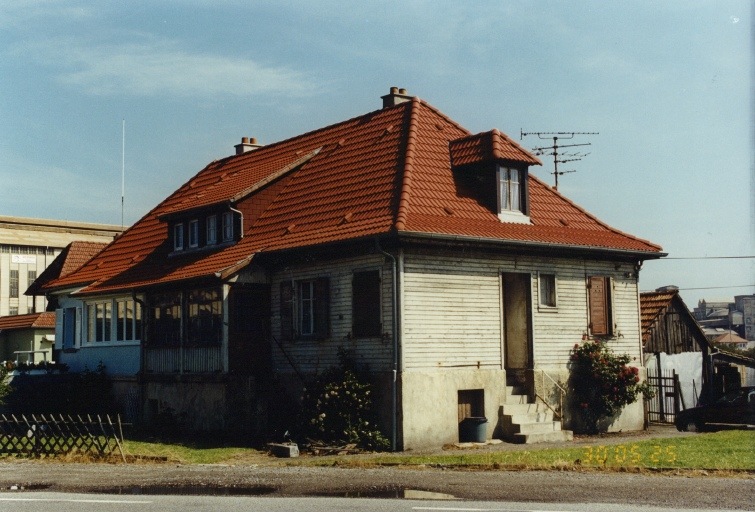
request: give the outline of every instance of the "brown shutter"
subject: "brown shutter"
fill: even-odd
[[[609,290],[608,286],[610,282],[607,277],[595,276],[590,276],[588,280],[588,295],[590,322],[590,331],[592,335],[601,336],[605,336],[610,335],[611,320]]]
[[[329,336],[329,309],[330,304],[329,287],[329,278],[323,277],[315,280],[314,285],[314,334],[315,339],[323,339]]]
[[[291,340],[294,336],[293,311],[293,287],[291,281],[282,281],[280,288],[280,308],[281,330],[281,338],[285,340]]]

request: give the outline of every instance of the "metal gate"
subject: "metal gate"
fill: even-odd
[[[647,381],[654,393],[654,397],[646,401],[646,405],[648,413],[648,421],[656,423],[674,423],[677,414],[681,409],[681,392],[679,382],[679,378],[674,369],[666,370],[652,369],[648,370]]]

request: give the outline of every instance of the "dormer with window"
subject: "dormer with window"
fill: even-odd
[[[173,213],[160,218],[168,224],[171,250],[171,255],[187,253],[199,250],[223,247],[238,241],[242,235],[242,215],[235,210],[215,207],[204,210],[195,210]]]
[[[490,131],[450,141],[449,146],[452,169],[459,179],[463,183],[473,192],[479,194],[480,200],[496,214],[501,222],[512,223],[529,223],[528,166],[533,165],[541,165],[540,161],[508,137],[497,130]]]

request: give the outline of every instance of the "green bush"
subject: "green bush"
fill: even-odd
[[[652,397],[652,391],[646,381],[640,383],[639,371],[637,367],[627,366],[631,359],[627,354],[616,355],[601,341],[587,341],[580,345],[575,343],[570,359],[570,387],[573,394],[572,401],[576,406],[590,433],[597,433],[600,429],[599,424],[602,419],[616,415],[627,405],[635,402],[640,394],[647,398]]]
[[[353,444],[360,448],[372,450],[385,450],[390,447],[390,443],[377,427],[373,399],[373,387],[369,380],[368,368],[358,366],[350,352],[339,349],[340,366],[331,368],[322,373],[310,384],[304,390],[298,424],[300,431],[298,435],[308,440],[334,445]]]

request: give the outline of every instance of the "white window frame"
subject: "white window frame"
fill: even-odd
[[[136,336],[143,333],[144,325],[144,317],[140,302],[129,297],[116,297],[85,302],[83,310],[85,316],[83,324],[86,332],[81,334],[82,346],[118,346],[139,344],[141,336]],[[133,314],[130,319],[125,316],[119,318],[119,304],[131,304]],[[97,339],[97,322],[102,322],[102,339]],[[118,323],[123,323],[123,339],[119,339]],[[130,329],[124,323],[128,321],[132,322]],[[126,334],[131,331],[131,338],[127,339]],[[98,314],[100,310],[104,313],[101,318]]]
[[[496,171],[497,195],[497,201],[498,217],[502,222],[525,223],[530,223],[529,217],[524,213],[525,209],[525,199],[523,196],[523,192],[525,185],[526,173],[523,169],[498,165]],[[517,177],[517,181],[511,180],[514,172]]]
[[[183,230],[184,224],[182,223],[176,223],[173,228],[173,240],[174,244],[173,245],[174,251],[179,251],[184,249],[184,228]]]
[[[199,245],[199,219],[193,219],[189,221],[188,228],[188,248],[197,248]]]
[[[540,310],[551,311],[557,310],[558,306],[558,279],[556,273],[552,272],[538,272],[538,306]],[[548,286],[549,282],[552,282],[552,304],[546,301],[546,292],[549,290],[544,290],[544,286]]]
[[[297,291],[296,311],[298,332],[300,336],[312,336],[315,332],[315,297],[314,280],[302,280],[297,282]]]
[[[225,242],[232,241],[234,238],[234,217],[232,212],[224,212],[222,215],[222,241]]]
[[[217,244],[218,238],[218,228],[217,215],[211,215],[207,217],[206,232],[206,245],[213,245]]]

